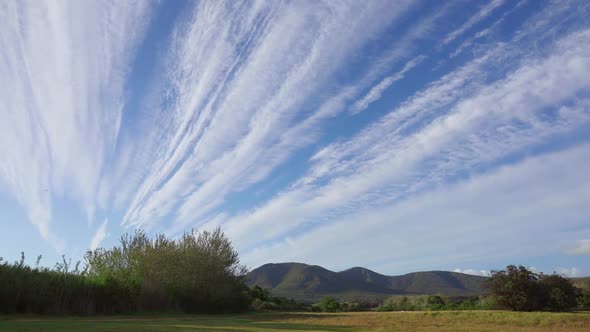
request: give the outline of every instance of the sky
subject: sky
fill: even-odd
[[[358,265],[389,275],[426,270],[447,270],[486,275],[509,264],[520,264],[545,272],[577,277],[590,274],[590,2],[582,0],[384,1],[94,1],[0,0],[0,257],[14,262],[23,250],[30,264],[43,254],[42,264],[51,265],[64,255],[77,261],[87,249],[115,246],[122,234],[140,229],[176,238],[186,231],[222,228],[249,269],[270,262],[306,262],[338,271]]]

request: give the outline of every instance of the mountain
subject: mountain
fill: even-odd
[[[270,290],[273,295],[287,297],[306,302],[314,302],[326,296],[332,296],[341,300],[355,301],[375,299],[379,300],[392,295],[409,295],[434,294],[460,296],[479,294],[483,292],[483,281],[487,278],[454,272],[440,271],[417,272],[398,276],[386,276],[362,267],[357,267],[339,272],[334,272],[319,266],[296,263],[283,263],[275,264],[271,263],[258,267],[247,274],[247,286],[257,285]]]

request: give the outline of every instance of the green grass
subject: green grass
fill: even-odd
[[[590,312],[566,313],[522,313],[498,311],[447,311],[443,312],[375,312],[326,314],[306,313],[264,313],[239,315],[185,316],[140,316],[110,317],[51,317],[29,316],[0,316],[0,332],[34,332],[84,332],[88,331],[107,332],[161,332],[166,331],[185,332],[205,331],[209,332],[230,331],[238,332],[289,331],[428,331],[436,330],[447,331],[587,331],[590,327]]]

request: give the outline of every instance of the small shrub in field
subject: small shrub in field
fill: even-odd
[[[324,297],[317,305],[321,311],[326,312],[336,312],[341,310],[341,308],[340,304],[337,300],[332,297]]]

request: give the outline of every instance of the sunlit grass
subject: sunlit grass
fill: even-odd
[[[81,331],[120,332],[207,331],[260,332],[269,331],[430,331],[434,330],[447,331],[588,331],[590,327],[590,312],[562,313],[555,313],[488,311],[432,311],[428,312],[371,312],[326,314],[318,313],[265,313],[240,315],[182,316],[137,316],[115,317],[67,317],[11,316],[0,316],[0,331],[23,332],[27,331],[66,332]]]

